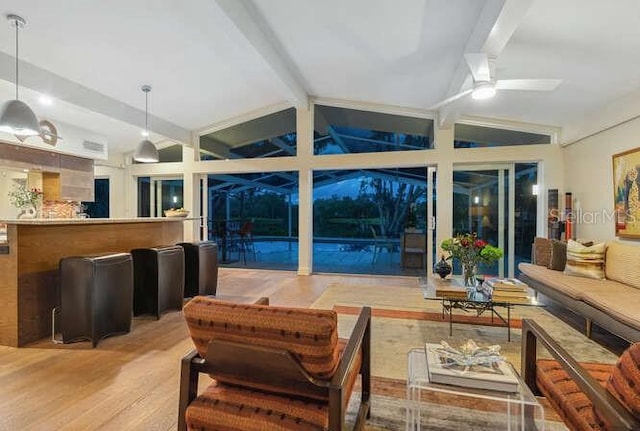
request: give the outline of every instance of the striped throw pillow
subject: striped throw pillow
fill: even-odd
[[[602,243],[595,244],[588,247],[576,241],[570,239],[567,244],[567,259],[564,274],[596,279],[605,279],[604,267],[606,244]]]

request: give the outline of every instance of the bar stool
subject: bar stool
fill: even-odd
[[[133,311],[135,316],[146,314],[153,314],[158,320],[164,312],[170,310],[181,310],[183,301],[185,264],[184,259],[184,252],[181,246],[174,245],[148,248],[139,248],[131,250],[133,261],[134,283]]]
[[[111,335],[129,333],[131,325],[133,302],[133,267],[131,253],[116,253],[97,256],[66,257],[60,260],[59,266],[60,280],[60,316],[62,340],[65,343],[87,339],[96,347],[99,340]]]
[[[212,241],[198,241],[194,242],[185,242],[177,244],[184,248],[185,268],[184,297],[194,297],[198,295],[215,295],[217,289],[218,267],[218,248],[216,243]]]

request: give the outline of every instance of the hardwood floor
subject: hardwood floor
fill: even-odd
[[[181,312],[169,312],[158,321],[145,318],[135,318],[130,334],[103,339],[94,350],[89,342],[60,345],[45,339],[22,348],[0,347],[0,431],[20,430],[176,430],[177,416],[180,359],[193,347]],[[340,282],[351,284],[417,286],[417,277],[384,277],[329,275],[298,276],[292,272],[220,269],[218,294],[253,296],[268,296],[272,305],[308,307],[331,283]]]

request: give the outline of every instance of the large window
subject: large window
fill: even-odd
[[[314,154],[319,155],[421,150],[433,148],[433,121],[428,119],[410,117],[335,107],[316,105],[314,112]]]
[[[204,135],[200,137],[200,160],[220,160],[246,158],[259,158],[272,157],[295,156],[297,152],[296,133],[296,113],[294,107],[286,110],[265,116],[214,132]]]
[[[405,274],[418,275],[424,273],[424,265],[402,265],[402,237],[408,228],[423,238],[426,259],[426,212],[427,168],[395,168],[391,169],[331,170],[314,172],[313,205],[313,259],[315,272],[330,272],[380,274]]]
[[[541,134],[503,129],[491,127],[465,124],[455,124],[454,129],[454,148],[471,148],[492,147],[509,146],[526,145],[551,144],[551,136],[547,134]]]
[[[275,172],[271,173],[216,175],[208,175],[208,237],[215,240],[219,247],[219,260],[223,265],[262,268],[296,270],[298,265],[298,204],[297,200],[298,174],[293,172]]]
[[[166,210],[183,208],[183,180],[179,178],[145,177],[138,177],[138,217],[163,217]]]

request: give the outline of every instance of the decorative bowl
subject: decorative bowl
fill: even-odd
[[[164,213],[165,217],[186,217],[191,213],[187,210],[179,209],[180,210],[172,209],[168,209],[170,210],[165,210]]]

